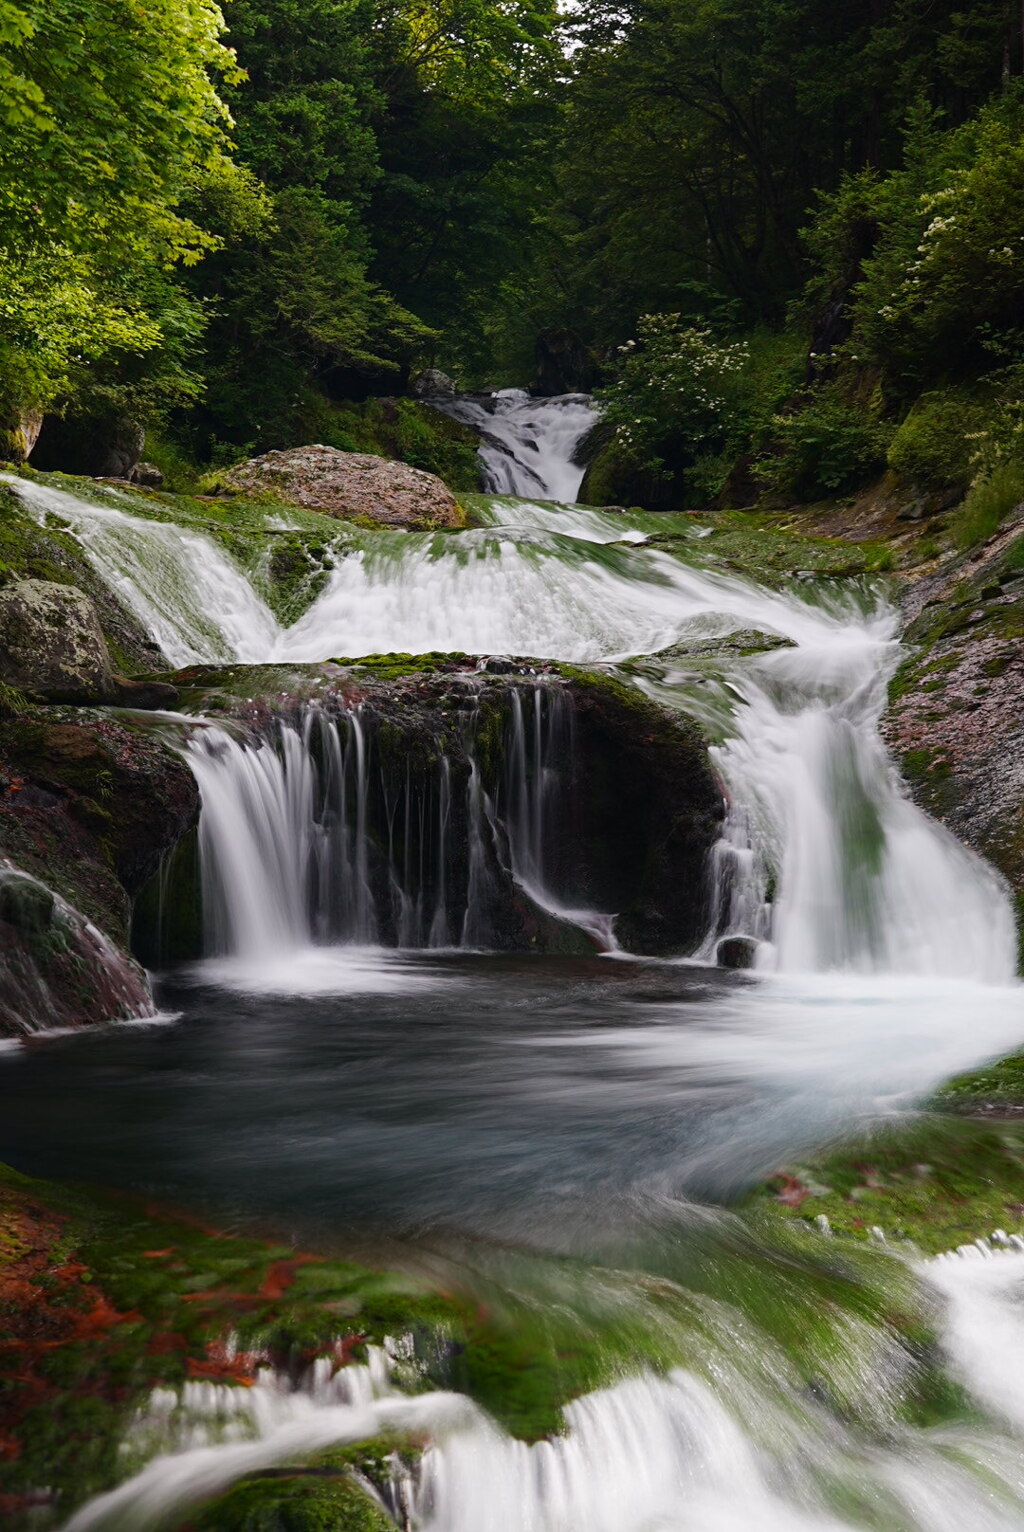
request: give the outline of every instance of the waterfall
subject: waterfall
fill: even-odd
[[[500,762],[483,761],[477,742],[480,714],[470,678],[458,740],[436,742],[436,753],[415,771],[406,748],[383,750],[378,738],[380,720],[357,707],[306,705],[297,718],[279,719],[267,738],[251,738],[211,724],[193,732],[186,753],[202,794],[199,843],[207,952],[255,969],[277,964],[315,946],[490,947],[505,945],[501,929],[513,885],[557,920],[577,925],[608,947],[614,946],[610,916],[577,908],[552,889],[558,878],[550,865],[557,817],[572,768],[571,707],[560,685],[509,686]]]
[[[989,867],[911,803],[886,753],[878,730],[890,678],[899,660],[894,614],[879,604],[857,623],[850,613],[822,611],[808,631],[803,620],[790,627],[799,644],[763,655],[732,678],[741,695],[726,740],[713,754],[729,788],[731,805],[722,842],[712,859],[717,908],[713,936],[740,932],[771,941],[775,966],[784,972],[910,974],[1009,982],[1016,970],[1014,921],[1005,889]]]
[[[736,666],[723,688],[702,677],[699,688],[673,660],[662,663],[663,680],[640,679],[663,702],[710,719],[722,739],[715,755],[731,801],[725,836],[714,858],[717,910],[702,956],[713,957],[717,938],[736,932],[771,941],[764,959],[787,971],[943,975],[1003,982],[1015,972],[1013,921],[1007,894],[993,873],[910,803],[884,750],[878,726],[898,654],[896,613],[877,592],[844,599],[763,587],[645,546],[606,546],[609,517],[571,509],[562,534],[551,528],[558,511],[528,503],[494,508],[496,527],[454,535],[363,534],[340,551],[324,590],[293,626],[283,631],[241,572],[210,540],[166,522],[154,522],[29,481],[9,480],[34,516],[56,515],[69,526],[94,565],[170,656],[181,662],[225,659],[303,662],[392,651],[530,654],[576,662],[619,661],[754,627],[792,645]],[[464,930],[464,909],[453,926],[450,887],[440,914],[432,892],[438,872],[412,886],[396,874],[395,899],[410,899],[404,925],[417,944]],[[275,929],[309,929],[295,909],[323,872],[314,846],[306,851],[311,872],[288,863],[288,880],[272,879],[260,908],[275,915]],[[513,813],[509,848],[520,884],[547,910],[574,918],[533,876],[537,844],[520,838]],[[352,858],[363,841],[357,822],[349,821],[325,838],[357,888],[367,875]],[[361,917],[328,917],[328,927],[351,941],[375,939],[365,896],[353,893]],[[487,804],[483,797],[461,827],[474,836],[472,859],[480,872]],[[584,405],[519,399],[508,406],[557,419]],[[452,833],[439,796],[433,805],[432,852]],[[241,842],[258,859],[251,826],[261,785],[253,784]],[[268,761],[259,771],[285,773],[273,791],[302,795],[302,783]],[[646,532],[622,516],[623,533]]]
[[[427,402],[477,431],[482,439],[479,454],[486,492],[569,503],[576,501],[586,468],[576,460],[581,444],[599,418],[590,395],[576,394],[534,400],[525,390],[507,389],[491,395],[430,398]]]
[[[278,630],[274,616],[243,573],[212,539],[169,521],[152,520],[31,480],[0,474],[13,489],[26,509],[42,526],[51,515],[67,526],[102,581],[136,618],[173,667],[236,660],[251,664],[267,659],[273,651]]]

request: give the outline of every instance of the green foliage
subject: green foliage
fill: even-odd
[[[806,392],[797,408],[775,418],[775,440],[772,452],[755,465],[755,473],[772,492],[804,501],[857,488],[884,465],[890,431],[859,404],[848,400],[835,388]]]
[[[962,549],[972,548],[988,540],[997,530],[1009,512],[1024,501],[1024,462],[1018,460],[1001,463],[976,481],[971,487],[951,526],[955,544]]]
[[[663,468],[665,451],[684,454],[692,461],[701,451],[724,446],[730,429],[730,402],[735,393],[735,379],[750,355],[744,344],[717,341],[710,330],[685,326],[680,315],[646,315],[639,320],[637,342],[630,342],[621,350],[622,362],[617,380],[601,394],[606,421],[617,429],[619,443],[635,461],[655,470]]]
[[[966,488],[972,478],[978,432],[982,431],[989,412],[978,399],[961,389],[948,389],[926,393],[914,406],[897,429],[889,446],[888,465],[901,477],[924,489]]]

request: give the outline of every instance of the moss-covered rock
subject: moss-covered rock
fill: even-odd
[[[94,608],[86,594],[74,587],[47,581],[29,580],[15,582],[0,589],[0,675],[6,684],[28,694],[45,696],[58,701],[112,701],[116,691],[107,645]]]
[[[154,733],[146,735],[103,712],[27,706],[0,720],[0,850],[14,865],[52,891],[99,930],[126,961],[133,898],[195,820],[199,808],[195,780],[177,752]],[[121,1008],[104,1014],[101,992],[89,999],[77,986],[74,969],[61,982],[59,965],[50,971],[50,1008],[57,1006],[61,1025],[74,1025],[127,1013]],[[8,961],[31,957],[16,927],[7,933]],[[9,1011],[0,1017],[0,1033],[24,1031],[23,1023]],[[37,1025],[53,1024],[54,1016],[41,1014]]]
[[[893,680],[884,732],[917,802],[992,863],[1005,876],[1018,900],[1024,898],[1024,785],[1020,771],[1024,738],[1024,525],[1019,518],[976,553],[950,559],[908,589],[907,658]]]
[[[189,1532],[394,1532],[394,1522],[366,1491],[342,1473],[312,1470],[283,1471],[244,1480],[189,1520]]]
[[[927,1115],[880,1127],[868,1137],[845,1142],[800,1164],[784,1167],[755,1194],[755,1204],[769,1202],[777,1216],[811,1223],[824,1215],[833,1233],[869,1240],[877,1228],[889,1242],[910,1241],[924,1254],[939,1253],[990,1235],[995,1229],[1024,1234],[1024,1123],[987,1123],[950,1116]]]

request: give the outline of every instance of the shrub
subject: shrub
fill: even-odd
[[[888,451],[888,466],[903,478],[923,489],[967,488],[975,472],[974,463],[978,433],[983,429],[986,418],[985,406],[962,390],[947,389],[926,394],[918,402],[897,429]]]
[[[687,326],[679,314],[644,315],[638,325],[638,339],[621,348],[619,377],[600,394],[607,422],[616,429],[618,447],[639,467],[655,473],[691,465],[699,455],[721,451],[735,433],[739,411],[737,379],[750,358],[745,343],[720,341],[710,329]]]
[[[756,465],[755,473],[768,489],[801,501],[853,490],[883,468],[891,429],[874,418],[863,406],[849,402],[833,389],[805,393],[803,406],[790,413],[775,416],[773,450]]]

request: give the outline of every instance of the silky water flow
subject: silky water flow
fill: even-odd
[[[138,515],[129,495],[93,502],[41,484],[8,479],[31,514],[60,523],[171,663],[295,661],[393,651],[456,650],[604,663],[666,704],[697,715],[710,731],[728,800],[722,838],[711,861],[711,918],[698,965],[730,934],[758,940],[760,974],[687,1002],[684,1027],[663,999],[594,1035],[559,1036],[553,1012],[519,1099],[518,1137],[551,1092],[566,1137],[564,1082],[544,1057],[576,1058],[612,1162],[623,1094],[657,1137],[709,1081],[711,1105],[687,1164],[709,1174],[741,1145],[754,1167],[868,1114],[900,1109],[944,1076],[1020,1041],[1010,900],[997,875],[910,802],[883,744],[879,725],[898,652],[896,615],[880,591],[768,590],[712,567],[695,533],[688,562],[645,546],[651,520],[548,504],[579,492],[578,446],[594,418],[590,401],[503,395],[489,405],[457,400],[450,410],[478,426],[491,501],[485,527],[450,538],[341,530],[323,590],[290,628],[279,625],[253,579],[205,534]],[[145,1466],[72,1517],[67,1531],[171,1525],[242,1475],[389,1430],[427,1441],[416,1471],[398,1458],[382,1502],[398,1524],[426,1532],[957,1532],[1023,1529],[1024,1249],[1002,1235],[995,1244],[914,1268],[934,1315],[943,1366],[972,1403],[959,1422],[932,1428],[908,1423],[899,1404],[914,1363],[893,1330],[850,1313],[834,1317],[818,1391],[808,1391],[787,1347],[739,1303],[610,1261],[576,1268],[562,1307],[592,1291],[642,1317],[658,1292],[658,1326],[678,1329],[677,1360],[652,1372],[638,1361],[565,1408],[563,1434],[531,1444],[513,1439],[467,1399],[429,1387],[411,1398],[392,1379],[410,1343],[397,1336],[364,1367],[314,1368],[298,1381],[266,1372],[248,1392],[202,1384],[151,1400],[132,1425],[128,1447]],[[330,715],[311,705],[257,742],[214,724],[195,729],[187,753],[202,793],[201,847],[211,950],[228,987],[249,977],[255,990],[303,988],[323,953],[354,952],[414,1005],[418,984],[459,986],[457,971],[387,969],[369,959],[386,926],[397,948],[486,949],[483,890],[499,846],[507,873],[538,904],[591,930],[614,957],[612,915],[574,911],[549,887],[545,847],[565,748],[553,690],[540,684],[512,691],[500,792],[485,783],[467,725],[467,773],[457,781],[443,758],[428,784],[390,784],[389,813],[417,828],[415,865],[400,847],[385,869],[373,866],[367,822],[379,784],[371,730],[358,708]],[[640,1154],[604,1203],[652,1209],[685,1245],[689,1226],[679,1175]],[[777,646],[696,675],[685,651],[739,629],[765,633]],[[447,847],[456,807],[468,841],[456,884]],[[612,1075],[595,1074],[580,1048],[613,1061]],[[432,1152],[443,1171],[444,1137],[434,1131]],[[878,1254],[902,1272],[907,1256]],[[478,1063],[477,1089],[493,1089]]]

